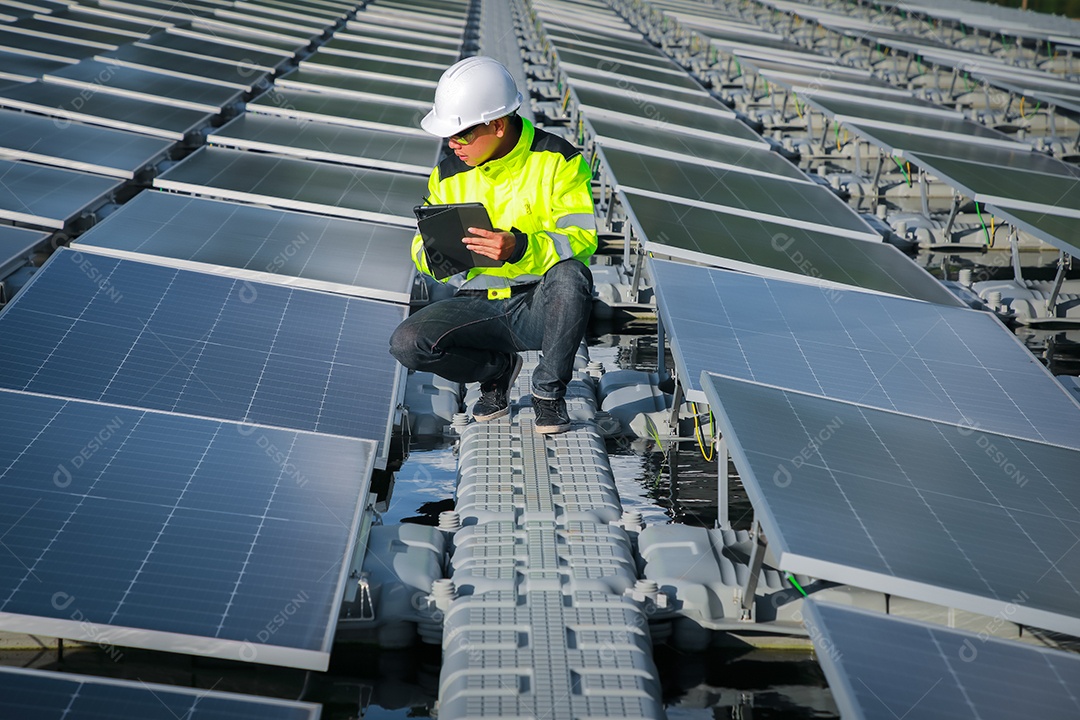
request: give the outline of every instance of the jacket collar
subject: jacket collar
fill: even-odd
[[[495,160],[490,160],[477,167],[483,176],[493,181],[499,181],[509,174],[514,176],[524,165],[535,136],[535,129],[533,125],[528,119],[523,117],[520,137],[515,145],[507,155]]]

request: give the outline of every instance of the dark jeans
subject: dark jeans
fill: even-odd
[[[390,351],[406,368],[431,372],[455,382],[486,382],[496,379],[510,369],[511,353],[529,350],[541,350],[543,355],[532,376],[532,394],[543,399],[562,398],[572,374],[576,352],[586,332],[592,302],[592,278],[590,270],[581,261],[570,259],[554,265],[533,289],[502,300],[488,300],[485,296],[460,295],[430,304],[411,315],[395,331],[390,340]]]

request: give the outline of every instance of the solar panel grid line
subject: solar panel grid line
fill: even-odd
[[[686,198],[679,196],[618,184],[617,190],[624,192],[710,210],[714,210],[759,220],[777,223],[801,229],[817,232],[830,232],[855,239],[871,242],[881,242],[881,237],[877,233],[855,231],[844,228],[837,228],[828,224],[810,222],[792,218],[747,210],[742,208]]]

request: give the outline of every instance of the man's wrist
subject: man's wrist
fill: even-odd
[[[505,263],[514,263],[518,262],[523,258],[528,246],[528,238],[527,234],[520,231],[515,228],[511,228],[510,232],[515,236],[515,244],[514,249],[510,256],[506,259]]]

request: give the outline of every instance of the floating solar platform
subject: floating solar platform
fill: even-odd
[[[267,80],[268,72],[240,63],[227,63],[217,59],[204,59],[193,57],[180,58],[176,53],[139,44],[129,44],[107,54],[95,56],[96,61],[124,66],[179,78],[215,84],[249,92]]]
[[[1080,447],[1080,407],[1019,341],[988,313],[851,290],[762,278],[728,271],[657,260],[648,265],[656,286],[658,311],[672,340],[672,351],[689,398],[703,400],[698,379],[705,370],[937,421],[962,424],[1033,441]]]
[[[94,60],[85,60],[42,77],[46,81],[78,88],[84,93],[113,95],[163,104],[206,113],[221,113],[226,107],[238,103],[243,93],[239,89],[132,68],[115,65]]]
[[[613,148],[602,148],[598,151],[603,165],[615,180],[617,189],[643,195],[652,194],[656,197],[695,206],[723,210],[758,219],[880,243],[881,237],[849,207],[828,189],[815,184],[779,177],[744,173],[648,156]]]
[[[0,91],[0,107],[43,114],[57,119],[57,124],[62,127],[74,121],[135,132],[175,141],[183,141],[209,122],[212,114],[163,104],[96,92],[84,98],[84,91],[74,87],[42,82],[34,82]]]
[[[199,150],[154,180],[154,186],[162,189],[331,215],[339,217],[376,221],[406,227],[415,227],[415,217],[412,210],[427,194],[427,181],[424,177],[370,168],[357,168],[208,146]]]
[[[316,52],[300,63],[300,69],[361,78],[371,78],[382,81],[391,80],[395,82],[417,85],[428,89],[432,96],[439,79],[446,68],[452,61],[438,65],[429,63],[409,62],[402,62],[375,56],[365,58],[329,53]]]
[[[809,601],[805,620],[811,625],[818,657],[843,718],[865,720],[893,720],[906,713],[927,720],[953,720],[957,718],[1007,718],[1022,717],[1061,718],[1080,716],[1080,702],[1075,691],[1080,685],[1080,655],[972,633],[936,625],[828,603]]]
[[[27,263],[32,253],[43,247],[50,236],[49,233],[21,228],[8,225],[0,225],[0,280]]]
[[[623,194],[622,200],[630,222],[644,250],[650,253],[769,277],[815,283],[835,283],[952,306],[963,306],[962,302],[938,281],[889,243],[871,243],[825,232],[802,230],[779,224],[638,195]]]
[[[185,57],[212,59],[238,63],[253,70],[273,72],[279,70],[291,57],[282,53],[257,51],[252,48],[240,47],[226,43],[171,31],[156,34],[136,44],[163,50]]]
[[[374,451],[374,442],[1,390],[4,432],[0,448],[0,508],[8,551],[0,562],[0,630],[315,670],[326,670],[361,518],[367,502]],[[281,612],[289,612],[287,623],[267,631]]]
[[[122,184],[121,180],[76,171],[0,159],[0,218],[45,228],[62,230],[81,215],[93,212],[109,201]]]
[[[266,282],[406,304],[410,301],[414,273],[409,252],[414,230],[158,192],[142,192],[89,231],[79,237],[73,248],[118,257],[225,275],[258,282]]]
[[[125,179],[132,179],[142,171],[165,159],[174,142],[118,130],[67,122],[28,113],[0,109],[0,157],[13,160],[25,160]]]
[[[404,306],[160,266],[60,248],[0,315],[0,327],[9,339],[0,350],[0,385],[10,389],[379,441],[378,466],[385,465],[392,422],[401,388],[401,368],[387,351],[390,334],[408,313]]]
[[[972,612],[1073,635],[1080,635],[1080,553],[1073,552],[1080,529],[1080,489],[1075,481],[1080,451],[999,434],[981,427],[946,423],[763,384],[703,373],[701,382],[777,564],[777,569]]]
[[[101,720],[104,710],[112,720],[148,720],[165,717],[181,718],[185,720],[320,720],[321,706],[309,703],[251,696],[197,688],[187,688],[135,681],[3,666],[0,670],[0,693],[4,698],[5,708],[21,718],[63,718],[67,720]]]
[[[329,72],[301,68],[280,77],[275,81],[275,86],[280,89],[331,93],[370,102],[383,103],[393,103],[413,108],[415,112],[421,110],[425,113],[430,109],[434,96],[434,87],[401,82],[394,78],[387,76],[379,78]],[[419,123],[420,114],[415,122]]]
[[[98,52],[100,48],[94,46],[75,43],[57,39],[38,37],[15,32],[5,29],[5,25],[0,25],[0,50],[39,58],[67,63],[75,63]]]
[[[251,150],[364,167],[370,167],[428,176],[435,162],[439,146],[438,140],[430,136],[422,138],[410,133],[406,134],[260,115],[245,113],[209,135],[206,140],[213,145],[244,150]]]
[[[786,178],[800,182],[811,182],[801,170],[778,154],[762,147],[760,141],[744,140],[739,136],[733,137],[731,143],[708,140],[700,136],[671,131],[659,132],[636,123],[619,121],[607,116],[586,120],[586,127],[591,130],[597,144],[603,147],[659,157],[685,163],[693,163],[720,170],[729,170],[747,174]],[[730,121],[734,129],[741,128],[750,131],[737,121]]]
[[[417,107],[390,102],[380,102],[322,92],[313,92],[297,89],[275,88],[247,103],[246,110],[249,115],[267,115],[378,130],[386,130],[427,138],[431,137],[418,126],[422,113]]]

